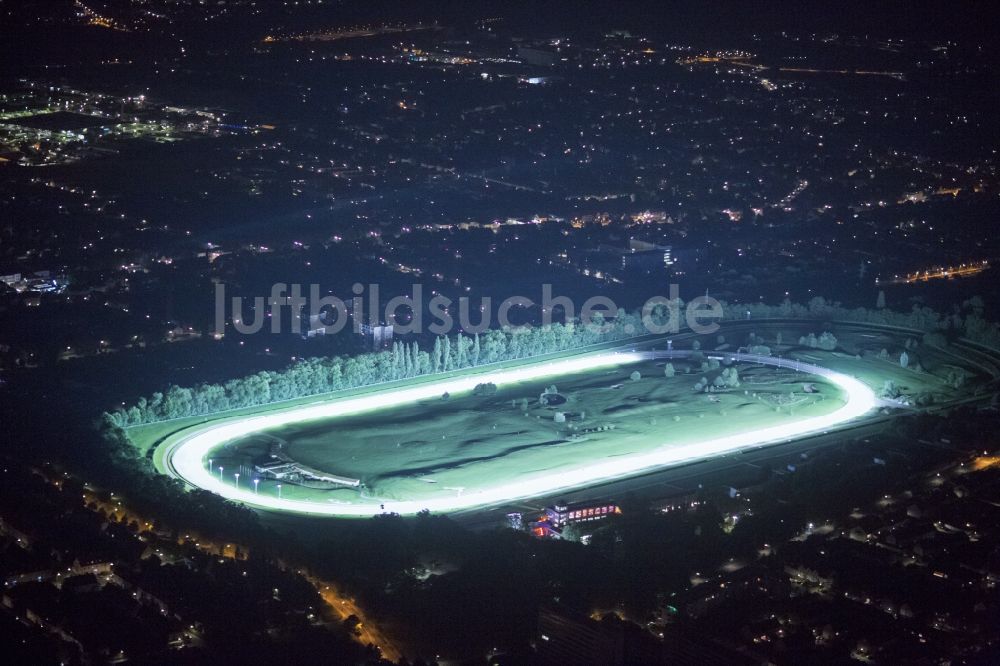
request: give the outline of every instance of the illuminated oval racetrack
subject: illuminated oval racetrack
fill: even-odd
[[[226,483],[207,468],[206,462],[215,448],[253,433],[290,424],[369,412],[441,396],[472,391],[477,384],[491,382],[499,386],[652,359],[685,357],[690,351],[667,352],[607,352],[448,379],[322,403],[291,408],[284,411],[205,425],[171,442],[163,455],[167,469],[188,483],[253,507],[302,514],[363,517],[388,512],[406,515],[422,511],[447,512],[505,503],[513,500],[534,497],[634,475],[656,469],[829,430],[867,415],[879,402],[870,388],[855,378],[814,365],[772,357],[724,354],[734,360],[784,367],[823,377],[843,391],[845,404],[832,413],[679,446],[662,447],[649,452],[610,459],[533,478],[476,490],[464,494],[412,500],[369,499],[357,502],[284,498],[261,494]]]

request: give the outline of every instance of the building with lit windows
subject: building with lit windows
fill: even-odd
[[[621,254],[622,270],[627,271],[641,271],[646,272],[670,267],[673,263],[672,250],[671,246],[660,245],[640,240],[631,239],[627,250]]]
[[[553,526],[558,527],[574,523],[594,521],[615,514],[621,514],[620,508],[615,503],[601,503],[585,502],[571,504],[559,503],[545,509],[545,517]]]
[[[564,527],[571,524],[595,521],[613,515],[622,513],[620,507],[613,503],[604,503],[583,502],[571,504],[561,503],[545,508],[544,513],[539,520],[530,523],[530,530],[536,537],[552,537],[559,538]]]

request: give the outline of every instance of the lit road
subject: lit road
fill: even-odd
[[[358,641],[366,645],[370,644],[378,647],[384,658],[394,662],[399,660],[402,656],[396,646],[351,598],[342,594],[334,584],[308,575],[300,571],[314,586],[324,601],[341,622],[353,614],[361,622],[355,635]],[[148,518],[134,512],[119,499],[115,499],[112,494],[112,501],[106,501],[88,489],[84,494],[84,502],[86,506],[94,505],[94,511],[100,510],[117,521],[135,522],[147,529],[153,529],[153,523]],[[251,548],[245,545],[215,542],[204,537],[196,538],[186,535],[176,541],[180,544],[191,544],[201,552],[216,554],[232,559],[240,559],[238,554],[242,552],[245,559]]]
[[[948,279],[976,275],[988,269],[990,264],[987,260],[977,263],[961,264],[956,266],[936,268],[907,274],[903,276],[895,276],[891,279],[875,281],[878,284],[910,284],[929,281],[935,279]]]
[[[365,614],[353,600],[339,593],[333,584],[313,578],[309,578],[323,599],[342,621],[353,615],[361,620],[356,636],[360,642],[378,647],[385,659],[395,662],[401,659],[402,655],[388,638],[373,623],[365,620]]]

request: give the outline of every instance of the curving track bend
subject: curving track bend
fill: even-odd
[[[388,512],[411,514],[424,510],[448,512],[504,503],[513,500],[534,497],[646,472],[654,469],[826,431],[868,415],[880,403],[871,389],[855,378],[814,365],[785,359],[741,354],[707,354],[737,360],[789,368],[824,377],[843,391],[847,402],[833,413],[681,446],[664,447],[645,454],[610,459],[580,467],[458,495],[416,500],[339,502],[285,498],[255,494],[249,487],[239,488],[212,474],[205,464],[211,452],[223,444],[252,433],[292,423],[362,413],[454,393],[469,392],[479,383],[490,382],[501,385],[556,376],[610,366],[623,365],[651,358],[683,358],[692,352],[678,350],[674,351],[607,352],[466,376],[294,408],[269,414],[205,424],[168,443],[162,459],[166,470],[190,484],[256,508],[313,515],[363,517]]]

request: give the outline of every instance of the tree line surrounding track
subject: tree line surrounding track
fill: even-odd
[[[135,405],[104,415],[106,424],[120,428],[261,405],[386,382],[565,351],[598,343],[625,340],[647,330],[639,313],[619,312],[616,317],[583,325],[577,322],[502,330],[494,329],[475,335],[438,336],[431,350],[421,350],[416,342],[396,342],[391,349],[352,356],[318,357],[299,360],[281,371],[265,371],[220,383],[205,383],[192,387],[170,386],[166,391],[154,393],[150,398],[140,398]],[[904,314],[883,308],[846,308],[817,296],[804,305],[785,300],[781,305],[722,303],[723,320],[782,318],[810,320],[834,320],[896,326],[925,331],[926,341],[939,347],[947,344],[950,338],[960,337],[989,347],[1000,348],[1000,325],[982,319],[982,301],[975,296],[947,315],[919,305]],[[664,317],[667,313],[662,307],[653,317]]]
[[[565,376],[585,369],[635,363],[643,360],[676,359],[703,363],[703,372],[726,363],[716,387],[739,385],[734,362],[790,369],[809,376],[822,377],[839,390],[844,403],[832,411],[782,424],[775,423],[697,441],[675,440],[670,447],[657,446],[655,451],[619,451],[612,460],[605,457],[588,459],[581,453],[574,458],[578,467],[532,475],[525,471],[502,480],[498,476],[468,471],[470,475],[456,479],[465,492],[427,495],[402,491],[382,495],[378,485],[370,485],[360,501],[330,502],[328,495],[285,498],[268,493],[258,493],[256,488],[225,483],[204,461],[228,442],[282,425],[323,417],[334,418],[340,405],[348,415],[358,408],[350,404],[372,401],[368,395],[320,404],[299,405],[265,415],[251,415],[236,423],[222,419],[185,429],[182,437],[164,446],[163,470],[188,482],[249,506],[296,513],[332,516],[376,516],[386,512],[409,516],[427,510],[434,512],[454,511],[542,496],[696,459],[731,452],[838,427],[869,414],[878,403],[873,391],[859,380],[807,362],[765,354],[724,351],[720,357],[708,357],[699,349],[670,349],[589,355],[561,361],[533,362],[527,366],[496,370],[470,377],[446,378],[414,388],[385,389],[377,398],[382,409],[464,390],[480,379],[505,385],[512,381],[508,374],[521,375],[516,381],[526,380],[525,372],[537,372],[534,379],[548,375]],[[706,390],[704,377],[695,389]],[[631,375],[634,382],[640,379],[638,370]],[[542,397],[557,393],[553,386]],[[473,460],[459,467],[473,467]]]

